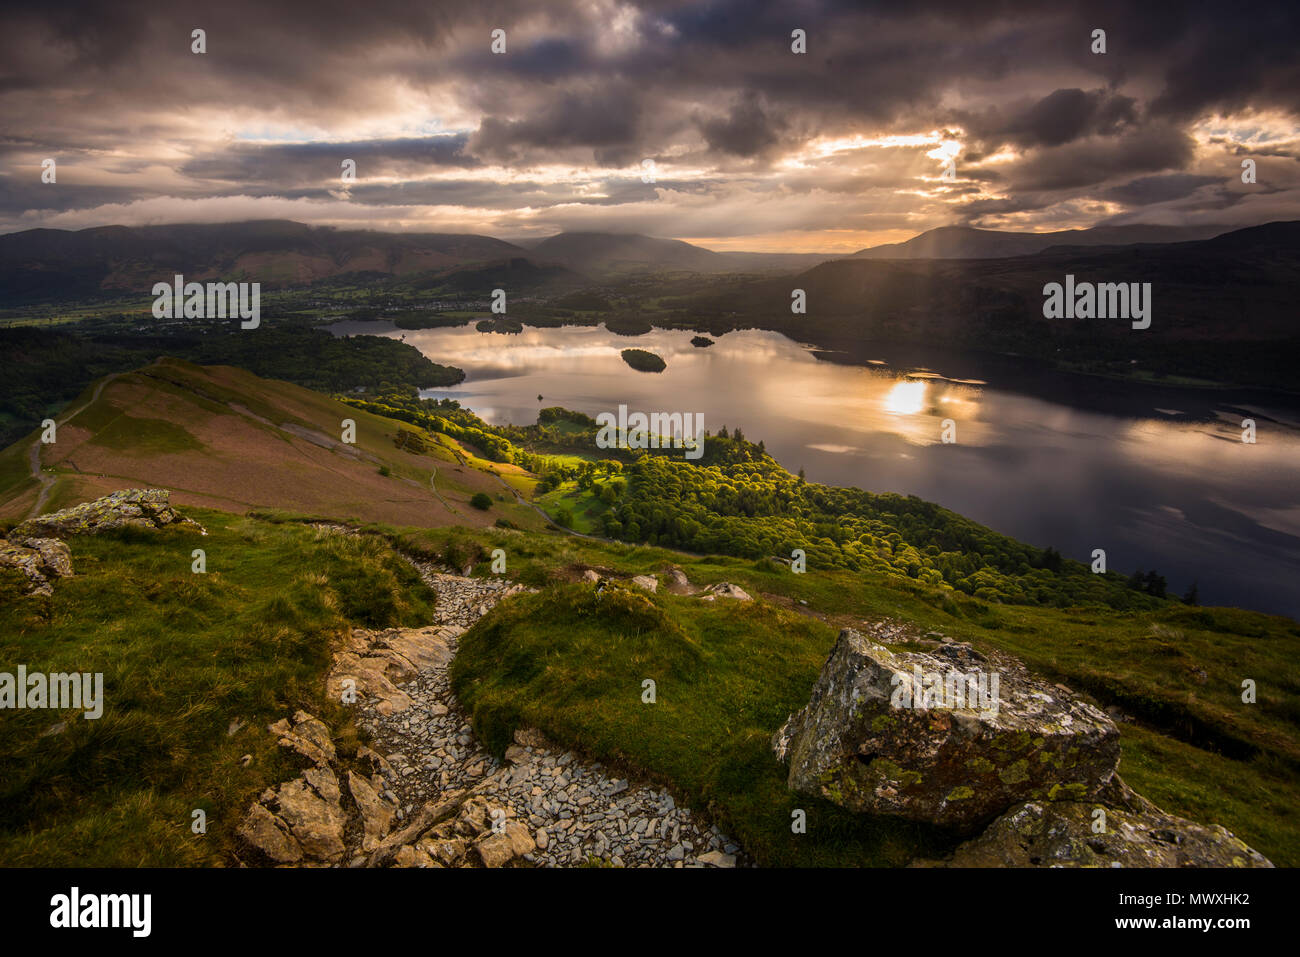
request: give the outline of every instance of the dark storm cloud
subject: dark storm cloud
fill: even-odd
[[[1072,13],[1030,2],[922,4],[755,3],[751,0],[687,4],[641,4],[644,43],[625,56],[601,54],[589,4],[558,2],[544,5],[549,28],[532,27],[540,7],[528,3],[420,4],[381,0],[360,5],[333,0],[268,5],[236,0],[218,5],[203,3],[62,4],[15,12],[0,44],[11,70],[3,82],[27,89],[56,88],[79,76],[172,102],[273,86],[295,98],[328,97],[376,71],[391,72],[399,61],[370,56],[387,45],[404,44],[412,50],[399,67],[414,80],[431,80],[471,65],[544,88],[548,79],[605,77],[636,80],[617,96],[626,105],[674,89],[751,90],[779,103],[789,100],[828,110],[850,108],[858,115],[889,116],[956,78],[983,78],[1078,66],[1102,76],[1122,62],[1126,76],[1149,75],[1157,86],[1156,111],[1182,112],[1245,96],[1253,106],[1300,104],[1294,4],[1265,4],[1226,13],[1209,4],[1170,8],[1155,4],[1089,4]],[[1090,27],[1105,23],[1113,52],[1098,58],[1087,51]],[[197,25],[208,29],[209,55],[202,63],[189,53],[189,31]],[[488,53],[488,31],[495,25],[506,29],[510,40],[507,57]],[[801,59],[789,54],[789,33],[795,25],[808,31],[809,54]],[[54,71],[42,69],[39,47],[56,50],[63,65]],[[817,68],[832,60],[833,73]],[[172,82],[152,82],[162,72]]]
[[[34,177],[19,178],[10,174],[0,176],[0,219],[19,216],[30,210],[43,210],[62,211],[83,209],[87,210],[111,204],[122,204],[146,198],[153,194],[149,189],[109,186],[62,185],[44,184]]]
[[[744,157],[753,157],[768,151],[777,144],[787,125],[781,118],[773,116],[765,110],[757,95],[751,92],[742,97],[726,115],[711,118],[697,117],[696,122],[710,148],[718,152]]]
[[[1011,182],[1015,189],[1034,191],[1071,189],[1102,183],[1115,176],[1183,169],[1192,158],[1195,144],[1187,132],[1179,128],[1161,124],[1138,128],[1120,137],[1100,137],[1076,141],[1063,146],[1036,151],[1014,169]]]
[[[1050,204],[1049,198],[1036,194],[1026,193],[1003,199],[977,199],[962,206],[963,224],[979,226],[986,217],[1008,215],[1036,210]]]
[[[547,101],[534,113],[515,119],[485,117],[470,143],[470,151],[484,157],[507,162],[526,157],[536,158],[539,152],[567,150],[576,147],[590,148],[598,162],[614,166],[625,165],[639,158],[637,128],[641,107],[640,101],[625,90],[616,88],[585,90],[562,93]]]
[[[1128,205],[1140,206],[1184,198],[1206,185],[1224,183],[1224,177],[1183,174],[1171,174],[1142,177],[1104,191],[1105,196]]]
[[[1231,7],[1207,4],[1182,13],[1177,7],[1170,11],[1170,36],[1154,35],[1162,59],[1164,87],[1151,105],[1153,114],[1187,118],[1211,109],[1230,112],[1250,107],[1271,106],[1300,112],[1300,59],[1296,54],[1300,22],[1300,3],[1277,3]]]
[[[1029,105],[1013,111],[1005,117],[997,109],[990,115],[970,118],[968,125],[972,134],[980,141],[991,142],[985,149],[1011,144],[1023,149],[1039,146],[1058,146],[1088,135],[1114,135],[1137,121],[1136,99],[1104,90],[1086,91],[1076,88],[1058,90]]]
[[[339,181],[343,159],[355,161],[357,176],[417,175],[432,168],[474,168],[483,164],[464,152],[468,134],[449,134],[440,136],[391,140],[276,144],[241,143],[188,162],[181,167],[181,173],[198,178],[245,183],[280,184],[286,187],[310,182]]]

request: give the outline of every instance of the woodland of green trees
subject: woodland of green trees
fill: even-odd
[[[345,398],[350,404],[452,436],[472,445],[490,460],[516,463],[540,475],[539,494],[573,481],[581,492],[598,497],[605,505],[603,533],[611,539],[747,558],[790,558],[794,549],[804,549],[808,569],[835,567],[882,572],[953,589],[984,601],[1064,607],[1094,603],[1121,609],[1152,607],[1165,600],[1165,580],[1155,572],[1094,574],[1084,563],[1064,558],[1057,550],[1026,545],[918,497],[820,485],[791,474],[766,453],[763,442],[750,443],[739,428],[706,435],[703,458],[691,462],[674,450],[600,450],[603,460],[555,460],[555,451],[594,452],[597,424],[591,417],[559,408],[542,409],[537,426],[492,427],[452,400],[422,400],[409,388],[371,399]]]
[[[663,455],[645,454],[622,471],[627,491],[606,515],[605,534],[614,538],[754,558],[769,556],[789,558],[794,549],[805,550],[808,568],[835,567],[900,574],[935,586],[945,583],[966,594],[991,602],[1068,606],[1095,603],[1121,608],[1148,606],[1156,600],[1145,587],[1131,588],[1122,576],[1093,574],[1084,564],[1064,559],[1057,552],[1023,544],[920,498],[819,485],[792,475],[753,445],[711,437],[705,447],[727,443],[733,459],[703,466]]]

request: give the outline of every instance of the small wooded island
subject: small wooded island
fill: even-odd
[[[708,347],[714,344],[715,340],[702,336],[697,335],[690,340],[692,345],[698,348]]]
[[[661,357],[654,353],[639,349],[625,349],[620,352],[623,360],[634,369],[645,372],[662,372],[666,367],[666,363]]]
[[[503,318],[485,319],[476,323],[476,330],[483,333],[520,334],[523,330],[523,325],[518,320]]]

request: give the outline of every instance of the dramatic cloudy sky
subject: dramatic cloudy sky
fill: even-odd
[[[337,0],[128,3],[30,4],[7,13],[0,37],[0,229],[278,218],[396,230],[467,231],[517,239],[576,229],[645,232],[727,249],[845,252],[954,223],[1037,230],[1119,222],[1247,224],[1300,217],[1300,3],[1028,3],[963,0],[951,4],[732,0],[694,3],[549,0],[545,3]],[[1241,183],[1241,160],[1256,159],[1259,183]],[[41,183],[41,161],[57,160],[57,183]],[[807,54],[790,52],[794,29],[807,31]],[[206,30],[207,53],[191,53],[193,29]],[[1091,53],[1092,30],[1105,29],[1107,53]],[[506,32],[506,53],[490,52],[492,30]],[[339,180],[344,158],[356,162],[356,183]],[[955,179],[942,178],[944,158],[955,160]],[[643,182],[644,160],[654,162],[654,182]]]

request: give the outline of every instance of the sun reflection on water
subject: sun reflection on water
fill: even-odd
[[[920,413],[926,406],[926,394],[928,387],[928,383],[924,381],[910,380],[903,380],[896,383],[885,395],[883,401],[883,406],[886,412],[899,415],[910,415]]]

